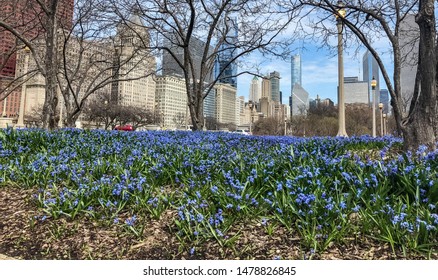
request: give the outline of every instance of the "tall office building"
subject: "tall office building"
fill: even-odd
[[[115,57],[118,61],[115,63],[120,66],[115,73],[113,73],[115,81],[112,86],[112,95],[120,104],[128,106],[136,106],[154,113],[155,107],[155,88],[156,84],[154,78],[156,67],[156,63],[155,59],[147,48],[147,46],[143,47],[144,42],[149,42],[149,34],[147,29],[143,24],[141,20],[137,15],[133,15],[130,20],[133,26],[120,25],[116,39],[118,43],[119,48],[116,49]],[[140,43],[140,35],[142,39]]]
[[[309,108],[309,94],[300,84],[296,83],[293,88],[293,90],[291,98],[291,103],[292,105],[291,110],[291,114],[292,116],[303,115],[307,114],[307,112]]]
[[[368,105],[369,104],[368,93],[368,82],[366,81],[359,81],[358,77],[345,77],[344,79],[344,83],[345,103],[348,104],[364,104]]]
[[[157,107],[155,113],[159,115],[157,116],[161,126],[168,128],[181,128],[181,126],[187,125],[189,117],[187,108],[187,97],[185,81],[183,78],[172,76],[158,76],[156,79],[156,99]]]
[[[363,56],[363,81],[368,83],[368,88],[367,92],[368,96],[368,102],[370,105],[372,101],[373,103],[372,97],[371,80],[374,78],[377,82],[376,89],[376,105],[379,101],[378,100],[378,94],[380,86],[379,75],[379,67],[376,60],[368,50],[367,50]]]
[[[165,51],[163,54],[162,67],[162,71],[163,75],[170,75],[175,76],[184,77],[184,73],[183,69],[179,66],[178,61],[183,65],[184,57],[184,50],[176,45],[177,39],[170,39],[165,43],[166,45],[176,57],[176,61],[169,52]],[[201,63],[204,52],[205,42],[195,37],[192,37],[189,44],[190,54],[191,52],[191,58],[193,62],[195,80],[198,81],[200,77],[201,67]],[[212,81],[212,77],[213,73],[209,72],[204,82],[208,83]],[[192,80],[192,74],[189,70],[189,76]]]
[[[271,100],[275,102],[280,102],[280,73],[276,71],[272,72],[271,72],[269,77],[271,88]]]
[[[257,103],[258,103],[261,96],[260,91],[261,93],[261,87],[260,82],[257,76],[254,76],[251,82],[250,89],[249,97],[249,101],[253,101]]]
[[[43,14],[40,7],[36,1],[18,0],[2,1],[0,8],[0,12],[2,19],[9,25],[25,36],[29,41],[40,40],[43,34],[43,27],[41,23],[44,22]],[[14,35],[0,26],[0,92],[6,89],[7,85],[16,78],[17,51],[23,48],[21,41],[17,39]],[[12,91],[8,90],[9,96],[0,103],[0,107],[2,110],[2,115],[9,116],[16,116],[19,110],[21,98],[21,88]],[[74,6],[74,0],[61,0],[58,6],[57,14],[58,26],[69,28],[72,26]]]
[[[302,66],[301,59],[300,55],[293,55],[291,59],[291,94],[289,98],[290,115],[294,115],[293,108],[293,103],[294,99],[296,101],[297,99],[293,97],[294,93],[294,89],[295,85],[297,85],[301,86],[302,84]],[[297,90],[299,91],[302,89],[300,88]]]
[[[384,107],[383,108],[383,113],[389,114],[389,108],[390,102],[389,93],[387,89],[381,89],[380,92],[380,102],[383,103]]]
[[[203,103],[204,109],[203,107],[205,117],[216,118],[216,90],[212,89],[204,99]]]
[[[400,79],[401,89],[401,93],[403,101],[406,105],[409,104],[413,94],[418,62],[418,47],[419,29],[418,25],[415,21],[415,14],[409,14],[401,21],[400,28],[400,34],[399,36],[400,40],[401,56],[403,59],[401,65]],[[410,106],[404,106],[402,107],[408,109]]]
[[[271,91],[271,82],[269,78],[270,77],[264,77],[262,78],[261,89],[261,98],[266,98],[270,101],[272,100]]]
[[[228,84],[215,84],[214,88],[216,92],[216,121],[224,124],[229,123],[236,124],[238,123],[237,118],[241,116],[237,116],[236,104],[237,94],[236,88]]]
[[[228,39],[219,47],[217,58],[215,62],[215,78],[217,78],[219,83],[229,84],[237,88],[237,64],[233,59],[235,56],[235,45],[238,39],[238,33],[237,18],[227,17],[227,25],[230,27],[229,32],[226,37]]]
[[[292,87],[296,84],[302,85],[302,66],[301,59],[300,55],[293,55],[291,61],[291,83]]]

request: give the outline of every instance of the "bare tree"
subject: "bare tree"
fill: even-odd
[[[7,36],[11,36],[16,39],[17,44],[13,45],[9,50],[8,57],[14,57],[17,49],[21,49],[25,46],[29,49],[36,63],[37,69],[45,78],[45,101],[43,109],[43,127],[52,129],[56,127],[56,115],[58,100],[56,92],[57,86],[56,74],[58,67],[58,61],[56,54],[58,46],[57,41],[57,32],[58,28],[67,28],[71,27],[70,10],[73,14],[72,6],[71,9],[63,9],[73,2],[70,0],[49,0],[43,1],[19,0],[14,2],[13,9],[5,9],[5,12],[2,11],[0,18],[0,26]],[[7,7],[11,7],[11,1],[0,0],[0,5],[2,8]],[[44,38],[45,43],[45,47],[42,52],[38,45],[40,41],[38,38]]]
[[[73,126],[80,113],[86,101],[90,96],[111,90],[116,93],[119,83],[148,78],[151,82],[156,70],[155,59],[149,47],[149,32],[135,13],[129,14],[126,22],[115,13],[108,11],[110,7],[109,1],[93,0],[81,0],[76,2],[76,11],[73,29],[63,31],[60,37],[63,48],[62,56],[63,61],[58,77],[61,90],[64,98],[67,116],[66,125]],[[144,107],[144,113],[149,115],[151,108]],[[135,108],[136,116],[140,115],[138,111],[138,103]],[[117,95],[113,99],[120,99]],[[111,34],[116,31],[115,37]],[[144,122],[139,120],[139,124]]]
[[[330,0],[286,0],[292,7],[304,5],[310,8],[306,16],[313,11],[317,12],[312,23],[312,32],[305,33],[314,38],[319,37],[325,45],[329,45],[335,34],[335,29],[328,26],[334,24],[333,15],[341,16],[337,10],[346,9],[346,17],[340,17],[348,37],[347,44],[352,44],[353,38],[357,38],[361,45],[365,46],[376,59],[391,97],[391,103],[397,128],[403,133],[405,149],[415,149],[420,145],[425,145],[432,149],[436,149],[436,139],[434,133],[437,122],[436,71],[436,37],[434,7],[435,0],[384,1],[380,0],[348,1],[343,4]],[[416,15],[416,21],[420,27],[418,67],[417,75],[413,97],[407,114],[403,114],[403,99],[400,80],[401,67],[404,60],[402,53],[402,39],[404,35],[401,29],[403,22],[407,16],[412,14]],[[377,49],[373,43],[377,40],[385,40],[389,42],[394,68],[392,78],[382,60],[383,51]]]
[[[0,0],[0,4],[6,4],[6,13],[0,15],[0,31],[6,34],[8,38],[17,43],[11,45],[0,60],[0,66],[12,63],[17,51],[25,47],[30,50],[31,62],[35,67],[29,67],[29,72],[23,74],[8,85],[4,92],[11,93],[13,89],[18,87],[38,72],[44,77],[45,95],[43,110],[43,127],[51,129],[55,128],[60,114],[66,117],[64,123],[68,126],[74,126],[87,101],[90,96],[108,91],[119,82],[136,80],[155,75],[155,62],[151,53],[146,47],[147,29],[138,22],[133,20],[133,27],[125,27],[126,23],[112,10],[109,2],[102,0],[50,0],[46,1],[24,0],[19,0],[12,11],[11,0]],[[135,36],[142,35],[142,44],[135,44],[135,40],[127,38],[127,34],[133,37],[132,30],[136,30]],[[58,88],[63,102],[59,100]],[[0,95],[3,99],[6,94]],[[62,108],[58,108],[59,103]]]
[[[116,120],[119,114],[120,109],[119,108],[120,106],[115,101],[111,99],[111,93],[109,92],[95,96],[97,97],[93,99],[88,101],[85,107],[84,112],[84,120],[89,123],[93,123],[97,127],[103,127],[104,129],[108,129],[112,127],[116,124]]]
[[[113,2],[122,16],[125,11],[135,9],[155,36],[155,48],[172,57],[185,79],[188,99],[188,104],[194,130],[200,129],[204,126],[203,102],[217,81],[218,77],[222,77],[227,66],[255,51],[259,51],[265,54],[284,54],[290,50],[285,47],[291,40],[292,36],[282,37],[281,34],[294,16],[294,12],[284,10],[271,1],[265,0],[231,0],[217,1],[201,0],[197,1],[185,0],[167,0],[133,1],[124,0]],[[217,57],[225,52],[228,56],[228,63],[224,65],[217,77],[212,78],[212,71]],[[198,48],[194,51],[193,44],[197,44]],[[236,29],[238,29],[239,35],[235,36]],[[203,44],[198,44],[202,37]]]
[[[183,127],[186,123],[186,116],[185,114],[181,112],[177,112],[172,119],[177,128]]]
[[[254,125],[253,132],[254,135],[284,135],[284,123],[278,122],[280,121],[276,118],[271,117],[269,118],[262,118],[257,121]]]

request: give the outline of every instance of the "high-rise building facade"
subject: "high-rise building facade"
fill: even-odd
[[[271,100],[275,102],[280,102],[280,73],[276,71],[272,72],[271,72],[269,77],[270,81],[271,89]]]
[[[163,54],[162,65],[162,71],[163,75],[168,75],[184,77],[184,72],[178,63],[177,59],[182,65],[184,60],[184,50],[176,45],[174,41],[168,40],[166,43],[167,46],[176,57],[177,61],[169,52],[165,51]],[[193,63],[195,80],[198,81],[200,77],[201,69],[201,63],[204,52],[205,46],[205,42],[193,36],[190,41],[189,46],[192,62]],[[212,81],[213,72],[209,73],[204,81],[208,83]],[[192,80],[192,74],[189,70],[189,76]]]
[[[166,128],[180,128],[180,127],[188,124],[187,96],[185,80],[179,77],[171,76],[158,76],[156,79],[156,99],[157,107],[155,113],[159,115],[155,118],[159,120],[160,125]]]
[[[293,116],[302,115],[306,115],[309,108],[309,93],[299,84],[297,82],[293,88],[293,90],[291,98],[291,105],[292,103],[291,114]]]
[[[237,63],[233,60],[235,56],[235,46],[237,42],[238,38],[238,33],[237,18],[227,17],[227,24],[230,28],[228,33],[226,37],[228,39],[219,47],[217,58],[215,62],[215,77],[219,83],[229,84],[237,88]]]
[[[143,46],[144,42],[149,42],[149,34],[147,29],[143,24],[137,15],[133,15],[130,20],[133,26],[120,25],[116,39],[118,47],[114,56],[118,60],[115,65],[121,65],[113,75],[115,81],[112,86],[112,96],[122,105],[138,107],[142,109],[154,112],[155,108],[155,83],[154,76],[156,69],[156,64],[155,59],[150,53],[146,46]]]
[[[401,94],[404,104],[408,105],[413,95],[416,76],[418,61],[418,49],[419,27],[415,20],[415,14],[407,14],[401,22],[400,27],[400,34],[399,36],[400,40],[401,56],[403,59],[401,63],[400,76]],[[408,110],[409,106],[401,106]]]
[[[212,89],[204,99],[203,103],[204,109],[204,114],[206,117],[215,118],[216,118],[216,90],[214,89]]]
[[[390,102],[389,93],[387,89],[381,89],[380,92],[380,102],[384,105],[383,109],[383,113],[389,114],[389,110]]]
[[[291,83],[292,87],[296,84],[302,85],[302,71],[301,56],[299,55],[293,55],[291,61]]]
[[[272,100],[271,91],[271,82],[269,78],[270,77],[264,77],[262,78],[261,89],[261,98],[266,98],[270,101]]]
[[[293,55],[291,59],[291,94],[289,98],[290,115],[294,115],[294,111],[293,109],[294,107],[293,102],[297,103],[297,99],[298,100],[296,96],[294,98],[294,88],[297,84],[299,87],[297,91],[297,92],[301,92],[302,86],[301,88],[302,82],[302,69],[301,56],[299,55]]]
[[[368,104],[371,104],[372,100],[372,96],[371,81],[374,77],[377,83],[376,88],[376,93],[378,93],[380,88],[379,73],[379,68],[378,64],[376,60],[368,50],[367,50],[363,56],[363,81],[368,83],[368,88],[367,92]],[[378,102],[378,94],[376,94],[376,105]]]
[[[261,93],[261,89],[260,82],[257,76],[254,76],[251,82],[250,89],[249,97],[249,101],[253,101],[258,103],[261,96],[260,91]]]
[[[366,81],[360,81],[359,82],[358,77],[345,77],[344,80],[344,92],[345,98],[344,102],[347,104],[369,104],[368,95],[368,82]]]
[[[236,88],[228,84],[217,84],[213,87],[216,91],[216,121],[223,124],[231,123],[233,124],[237,124],[237,120],[238,116],[236,114],[237,110],[236,109],[236,105],[237,93]]]

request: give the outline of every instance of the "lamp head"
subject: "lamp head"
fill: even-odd
[[[343,0],[338,0],[337,5],[337,14],[336,12],[335,16],[337,20],[340,18],[345,18],[346,14],[345,5],[342,1]]]
[[[371,81],[371,86],[373,90],[374,90],[377,85],[377,82],[375,78],[374,79],[374,75]]]
[[[383,103],[379,103],[379,105],[378,103],[379,109],[383,109],[383,105],[384,107]]]

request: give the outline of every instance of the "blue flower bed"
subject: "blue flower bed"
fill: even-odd
[[[370,137],[332,138],[252,137],[237,134],[175,131],[129,132],[66,129],[52,132],[40,130],[9,130],[0,130],[0,185],[39,189],[34,198],[45,214],[40,216],[41,220],[63,217],[74,219],[86,216],[120,226],[140,237],[149,219],[159,219],[165,211],[175,211],[175,234],[191,248],[206,240],[215,240],[223,245],[233,237],[228,235],[237,223],[255,221],[268,228],[272,224],[284,226],[291,234],[299,234],[303,246],[314,251],[323,251],[331,244],[353,239],[359,240],[363,236],[389,243],[394,250],[399,248],[427,252],[436,252],[438,231],[438,152],[428,153],[423,149],[413,153],[400,153],[401,139],[387,137],[374,139]]]

